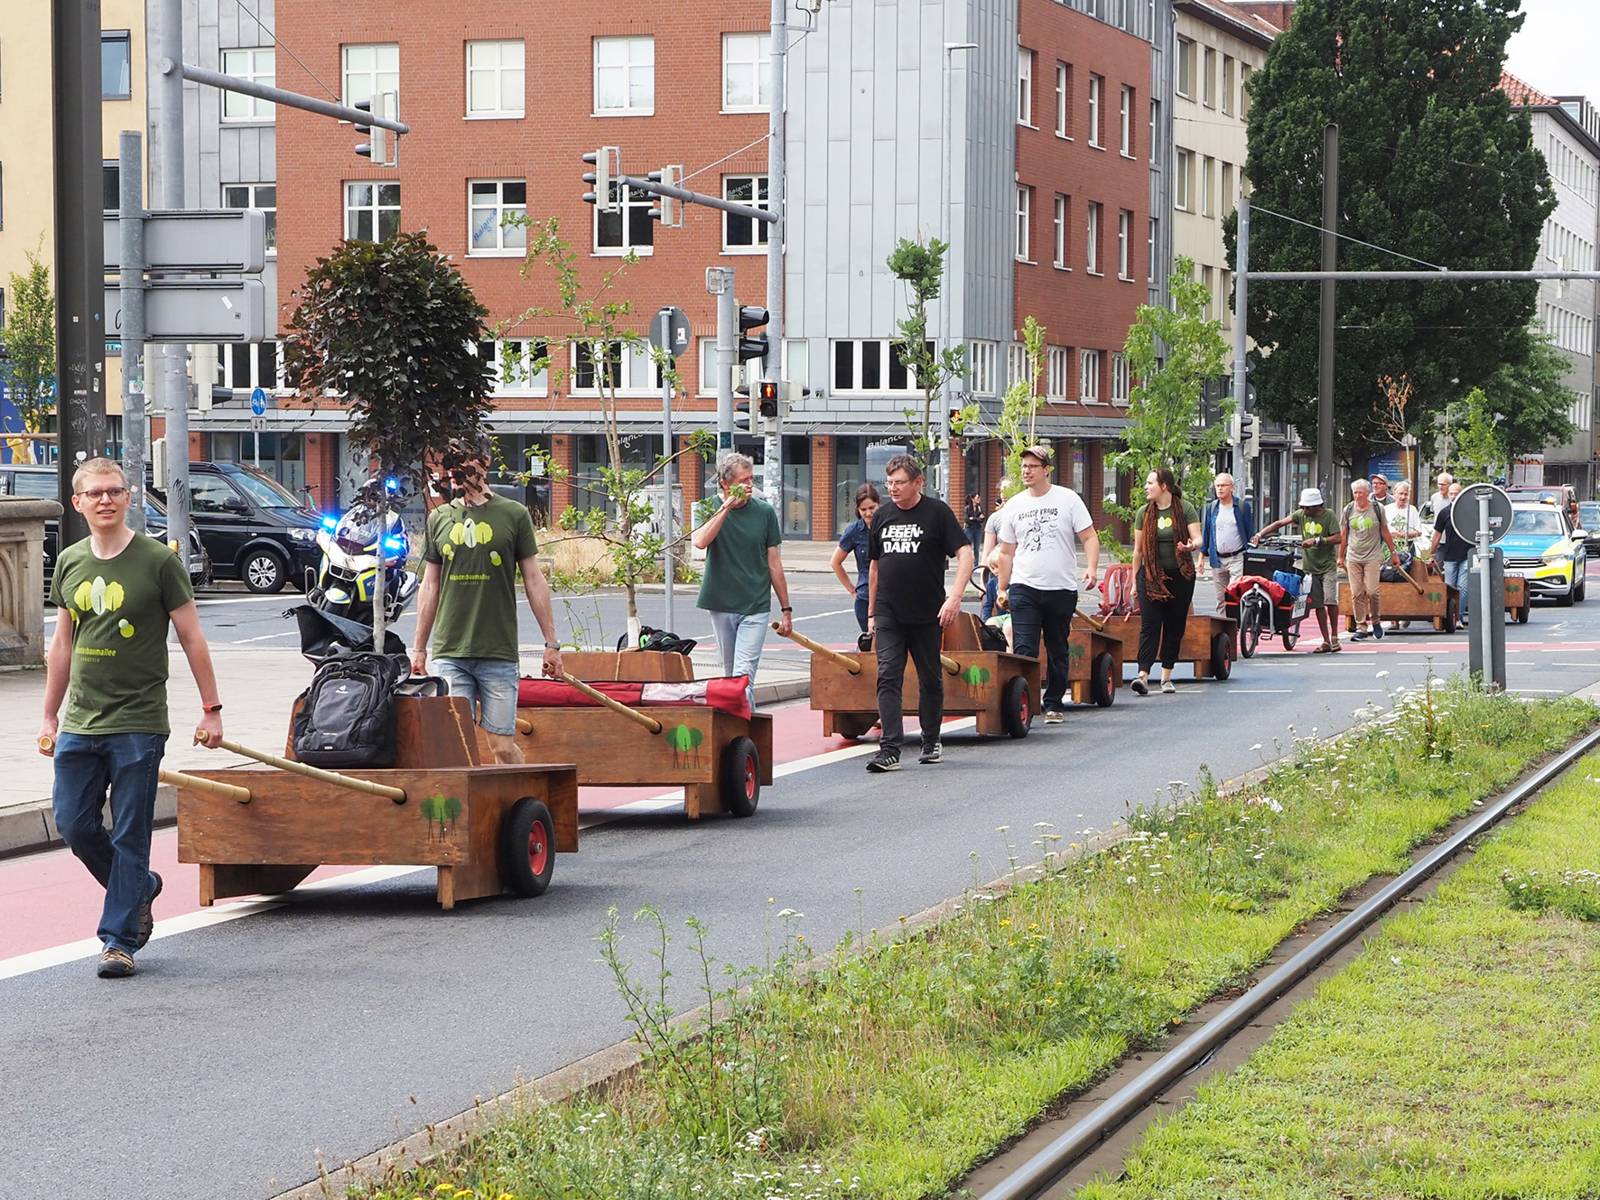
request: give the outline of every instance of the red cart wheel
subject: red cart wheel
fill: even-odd
[[[529,897],[541,895],[548,889],[553,873],[555,853],[555,841],[553,821],[547,807],[539,800],[525,797],[517,801],[505,818],[501,832],[502,875],[507,885],[518,895]]]
[[[719,783],[720,797],[725,808],[735,817],[750,817],[756,812],[760,796],[760,759],[754,741],[745,735],[732,739],[724,751],[721,764]]]
[[[1015,676],[1007,683],[1001,698],[1001,719],[1004,730],[1011,738],[1022,738],[1027,736],[1032,720],[1031,698],[1027,680],[1021,676]]]
[[[1103,651],[1092,661],[1090,685],[1090,699],[1096,706],[1109,707],[1114,702],[1117,683],[1113,655],[1109,652]]]
[[[1232,638],[1226,633],[1217,633],[1212,637],[1210,668],[1211,674],[1219,680],[1226,680],[1230,677],[1233,658]]]

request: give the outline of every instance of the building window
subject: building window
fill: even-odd
[[[221,56],[222,73],[268,86],[275,86],[275,53],[273,48],[264,48],[223,50]],[[222,95],[222,120],[226,122],[269,122],[275,119],[275,105],[269,101],[231,91],[224,91]]]
[[[770,109],[771,37],[769,33],[731,33],[723,35],[723,112],[761,112]]]
[[[1149,160],[1152,165],[1156,162],[1157,130],[1159,122],[1160,108],[1159,101],[1153,99],[1150,103],[1149,130]]]
[[[545,396],[548,392],[549,374],[548,343],[540,339],[481,340],[476,346],[477,354],[492,363],[492,387],[495,394]]]
[[[1070,212],[1068,196],[1057,194],[1054,199],[1054,212],[1053,223],[1054,245],[1053,265],[1060,269],[1070,269],[1068,265],[1068,224]]]
[[[1234,169],[1233,164],[1224,162],[1221,166],[1221,189],[1219,199],[1219,210],[1224,216],[1236,206],[1237,200],[1234,183]]]
[[[1233,57],[1224,55],[1222,65],[1222,85],[1220,106],[1223,113],[1231,115],[1234,109],[1233,98],[1236,65]]]
[[[1133,215],[1130,211],[1122,210],[1119,214],[1118,224],[1119,278],[1131,281],[1131,224]]]
[[[383,242],[393,238],[400,230],[400,184],[396,182],[347,182],[345,186],[345,235],[347,239]]]
[[[654,37],[598,37],[593,40],[594,72],[594,115],[650,115],[654,110]]]
[[[1031,231],[1030,227],[1032,187],[1018,185],[1016,191],[1015,258],[1019,261],[1031,261]]]
[[[621,193],[621,211],[612,213],[599,212],[596,205],[595,222],[595,253],[603,255],[624,255],[630,251],[644,255],[653,253],[654,221],[651,216],[652,198],[648,193],[635,194],[629,187],[613,184]]]
[[[1032,81],[1034,54],[1031,50],[1018,48],[1018,83],[1017,124],[1032,126]]]
[[[1089,82],[1088,121],[1089,130],[1088,145],[1098,148],[1102,146],[1101,127],[1101,98],[1103,86],[1103,77],[1092,73]]]
[[[897,342],[892,339],[844,339],[833,341],[833,389],[835,393],[871,392],[913,392],[918,389],[914,371],[904,363]],[[993,361],[991,352],[990,367],[992,373]],[[930,353],[933,347],[930,342],[927,347]]]
[[[1130,399],[1130,373],[1127,357],[1119,352],[1112,355],[1112,390],[1111,399],[1113,404],[1126,406]]]
[[[1205,319],[1209,320],[1213,318],[1215,298],[1214,293],[1214,270],[1212,266],[1206,265],[1201,268],[1201,281],[1206,293],[1204,312]]]
[[[399,66],[399,50],[397,44],[350,44],[342,47],[342,61],[344,104],[352,106],[361,102],[372,102],[376,96],[391,92],[398,93]]]
[[[1120,109],[1119,113],[1120,135],[1120,152],[1127,157],[1133,157],[1134,153],[1132,130],[1132,113],[1135,99],[1134,90],[1125,86],[1120,89]]]
[[[1201,155],[1201,177],[1200,206],[1201,216],[1210,217],[1214,215],[1213,194],[1214,170],[1214,161],[1211,157]]]
[[[481,119],[522,118],[525,114],[525,46],[522,40],[501,41],[470,41],[466,44],[467,96],[467,117]]]
[[[1070,351],[1063,347],[1048,347],[1046,354],[1046,398],[1055,401],[1065,400]]]
[[[1100,385],[1101,353],[1097,350],[1081,350],[1079,357],[1080,369],[1079,398],[1082,403],[1093,404],[1100,402]]]
[[[1207,107],[1216,107],[1216,51],[1209,47],[1204,50],[1203,65],[1203,72],[1201,83],[1202,103]]]
[[[1193,153],[1185,149],[1179,149],[1176,154],[1176,167],[1174,183],[1174,207],[1183,211],[1192,211],[1193,169]]]
[[[1097,202],[1090,202],[1087,207],[1086,254],[1088,272],[1092,274],[1101,274],[1099,247],[1102,205]]]
[[[723,249],[725,253],[753,253],[763,250],[768,244],[768,224],[751,218],[729,213],[723,213]],[[723,177],[723,199],[766,210],[770,208],[769,181],[768,175],[741,175]]]
[[[1020,382],[1030,385],[1030,392],[1032,383],[1025,344],[1012,341],[1007,347],[1007,376],[1006,383],[1008,388]]]
[[[1230,299],[1233,293],[1233,277],[1231,271],[1225,268],[1220,272],[1221,292],[1219,296],[1219,306],[1222,328],[1231,329],[1233,325],[1233,316]]]
[[[1248,117],[1250,109],[1250,98],[1248,87],[1252,68],[1248,65],[1241,64],[1240,73],[1239,116]]]
[[[1153,217],[1149,219],[1147,251],[1148,257],[1148,272],[1147,281],[1153,285],[1156,281],[1158,230],[1158,219]]]
[[[619,393],[655,394],[661,389],[660,371],[654,360],[648,342],[632,343],[616,341],[578,341],[571,344],[573,369],[571,390],[575,394],[593,394],[602,390],[601,384],[609,379],[609,389]]]
[[[101,34],[102,99],[129,99],[131,95],[131,36],[128,30],[103,30]]]
[[[116,160],[102,160],[102,211],[115,212],[120,211],[120,162]]]
[[[1176,93],[1180,96],[1192,99],[1194,94],[1194,78],[1196,70],[1196,44],[1190,39],[1178,37]]]
[[[266,232],[265,242],[267,255],[276,256],[276,185],[272,183],[224,184],[222,188],[222,207],[230,209],[258,209],[264,211]]]
[[[1071,93],[1072,67],[1059,61],[1056,65],[1055,100],[1055,131],[1058,137],[1071,138]]]
[[[969,344],[969,372],[972,391],[979,395],[996,395],[996,373],[997,343],[990,341],[975,341]]]
[[[699,352],[698,357],[699,370],[698,375],[699,395],[716,395],[718,390],[719,355],[716,338],[704,337],[698,341]]]
[[[469,254],[522,253],[526,246],[526,227],[521,224],[505,225],[506,217],[521,218],[526,216],[526,181],[519,180],[473,180],[468,183],[469,217]]]

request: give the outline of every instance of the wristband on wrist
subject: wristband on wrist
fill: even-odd
[[[786,613],[793,613],[793,607],[781,607],[780,611]]]

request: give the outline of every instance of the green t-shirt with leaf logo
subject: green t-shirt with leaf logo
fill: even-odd
[[[1156,520],[1156,531],[1158,558],[1161,568],[1166,572],[1178,572],[1178,558],[1176,548],[1178,541],[1188,539],[1189,526],[1199,520],[1195,508],[1185,500],[1182,505],[1182,524],[1175,520],[1173,508],[1157,509]]]
[[[1315,513],[1309,513],[1303,509],[1296,509],[1290,516],[1290,520],[1297,528],[1303,543],[1310,538],[1334,538],[1337,533],[1335,518],[1324,506]],[[1302,557],[1305,571],[1314,574],[1323,574],[1336,569],[1337,547],[1332,541],[1316,545],[1302,545]]]
[[[50,593],[60,619],[73,622],[72,655],[67,706],[61,725],[62,731],[90,735],[170,732],[167,704],[169,614],[192,600],[190,581],[179,559],[163,542],[138,533],[113,559],[95,558],[88,538],[76,542],[58,555]]]
[[[440,592],[430,652],[437,658],[518,661],[517,593],[521,561],[535,555],[537,547],[532,520],[526,505],[493,494],[483,505],[468,505],[462,499],[438,507],[428,516],[423,559],[441,567]]]

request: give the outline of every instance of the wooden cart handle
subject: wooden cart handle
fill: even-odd
[[[159,781],[178,787],[187,788],[194,791],[235,800],[242,804],[249,804],[253,796],[248,788],[161,768],[159,772]]]
[[[1079,612],[1074,614],[1074,620],[1081,619],[1087,623],[1097,632],[1104,632],[1107,623],[1087,613]]]
[[[608,696],[567,672],[562,672],[561,677],[570,685],[580,692],[601,705],[639,724],[653,734],[659,735],[663,728],[661,722]]]
[[[260,763],[346,789],[387,798],[398,804],[406,803],[407,793],[401,788],[369,781],[314,766],[248,747],[224,738],[217,741],[218,747]],[[209,738],[204,729],[196,732],[196,740],[203,745],[209,744]]]
[[[526,718],[518,716],[515,719],[515,726],[518,733],[525,735],[530,735],[534,732],[534,727],[532,722]]]
[[[941,664],[946,673],[953,676],[959,675],[961,668],[957,660],[947,655],[941,654],[940,659]]]
[[[841,666],[852,675],[859,675],[863,669],[859,660],[849,655],[839,652],[816,641],[797,631],[791,630],[788,634],[783,633],[779,622],[771,622],[771,628],[782,636],[786,637],[812,652]]]
[[[1398,559],[1395,564],[1404,578],[1410,583],[1419,595],[1425,594],[1425,588],[1413,578],[1405,567],[1399,565]]]

